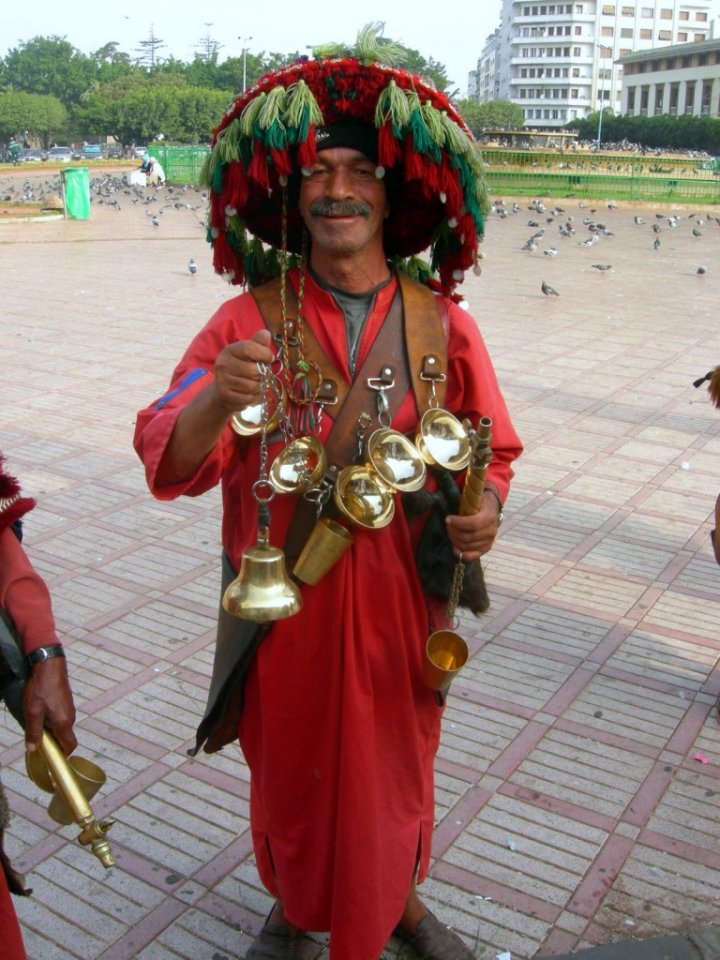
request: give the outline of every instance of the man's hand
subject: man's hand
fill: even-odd
[[[25,718],[25,737],[28,750],[35,750],[40,742],[43,730],[46,727],[55,737],[64,753],[68,755],[76,748],[77,742],[73,729],[76,713],[67,673],[65,657],[54,657],[33,666],[31,675],[26,684],[23,694],[23,707]]]
[[[497,535],[499,525],[498,521],[499,509],[498,501],[493,495],[486,492],[482,496],[479,507],[476,513],[468,516],[450,515],[446,518],[448,536],[454,551],[458,557],[462,554],[462,562],[469,562],[488,552],[491,548]]]
[[[274,359],[274,354],[271,348],[271,336],[269,331],[265,329],[257,332],[251,340],[240,341],[227,345],[219,354],[214,367],[214,392],[216,401],[228,415],[247,406],[258,403],[260,398],[260,375],[257,363],[271,364]]]

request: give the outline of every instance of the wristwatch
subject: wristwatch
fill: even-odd
[[[34,665],[56,657],[65,657],[65,652],[62,644],[56,644],[37,648],[27,655],[26,659],[29,665]]]

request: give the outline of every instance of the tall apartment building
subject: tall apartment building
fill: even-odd
[[[616,63],[617,59],[637,51],[679,43],[704,41],[713,37],[712,22],[720,12],[720,0],[685,2],[681,0],[639,0],[627,3],[610,3],[587,0],[572,2],[537,3],[532,0],[503,0],[500,27],[488,39],[478,62],[476,96],[480,103],[495,99],[509,99],[523,107],[526,126],[536,128],[557,128],[576,118],[584,117],[603,106],[620,113],[622,90],[622,65]],[[491,76],[493,84],[483,83],[483,78]]]

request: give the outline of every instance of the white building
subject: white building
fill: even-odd
[[[692,44],[675,45],[651,51],[630,54],[620,59],[623,72],[621,113],[638,116],[668,115],[720,116],[720,38]]]
[[[478,63],[477,97],[481,103],[491,99],[509,99],[523,107],[528,128],[557,128],[576,118],[583,118],[601,107],[621,112],[623,64],[615,61],[637,51],[680,43],[704,42],[713,36],[712,21],[720,12],[720,0],[685,2],[681,0],[639,0],[627,3],[606,3],[597,1],[539,3],[532,0],[503,0],[500,27],[488,40]],[[493,92],[479,80],[491,72],[493,77]]]

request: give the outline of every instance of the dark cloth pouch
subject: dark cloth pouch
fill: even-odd
[[[195,747],[187,752],[194,757],[201,748],[207,753],[217,752],[224,746],[237,740],[239,719],[244,705],[244,689],[245,677],[269,624],[260,624],[253,621],[241,619],[227,613],[220,602],[218,617],[217,636],[212,675],[205,714],[197,729]],[[225,590],[237,576],[227,556],[223,551],[222,567],[221,600]]]
[[[426,490],[403,495],[403,506],[409,516],[428,513],[416,550],[416,564],[418,576],[425,592],[443,599],[449,599],[455,568],[458,561],[447,535],[445,519],[449,514],[458,514],[460,506],[460,491],[452,474],[445,469],[433,469],[439,487],[433,492]],[[479,558],[464,565],[463,582],[458,605],[478,615],[486,611],[490,605],[481,564]]]

